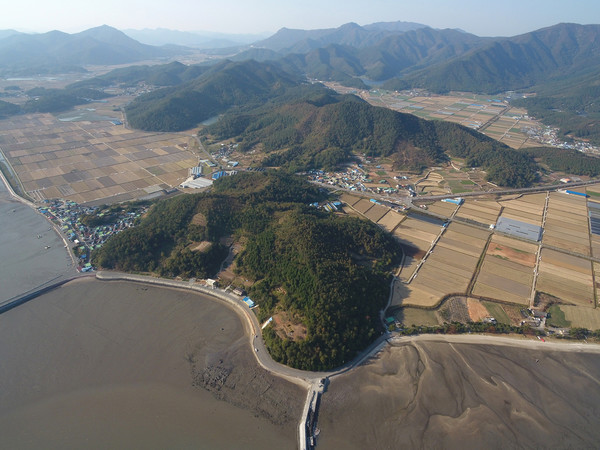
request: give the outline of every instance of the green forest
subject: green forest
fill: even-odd
[[[115,236],[93,254],[93,260],[99,267],[138,272],[152,272],[160,275],[205,278],[215,275],[228,252],[228,248],[220,244],[221,238],[230,236],[245,246],[236,258],[237,274],[254,282],[248,293],[259,305],[258,313],[261,320],[279,311],[285,311],[298,318],[307,331],[306,339],[294,340],[281,336],[274,329],[266,328],[264,335],[266,344],[274,359],[290,366],[308,370],[328,370],[350,360],[382,332],[378,314],[388,299],[390,278],[387,272],[400,262],[402,248],[392,237],[370,222],[354,218],[336,216],[316,209],[308,204],[323,199],[323,193],[299,177],[280,171],[242,173],[217,180],[211,193],[178,196],[155,204],[137,226]],[[210,241],[210,248],[201,252],[194,250],[196,243]]]

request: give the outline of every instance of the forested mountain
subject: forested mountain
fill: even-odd
[[[298,85],[299,79],[274,65],[250,60],[243,62],[235,62],[225,61],[211,68],[194,80],[174,87],[160,89],[136,98],[126,109],[128,121],[133,127],[145,130],[160,131],[179,131],[192,128],[202,121],[224,112],[233,107],[250,108],[263,103],[269,99],[285,92],[286,88]]]
[[[319,190],[300,178],[280,172],[262,173],[254,172],[223,178],[216,182],[212,193],[181,196],[157,203],[139,225],[114,236],[92,256],[96,265],[130,271],[153,271],[162,275],[204,278],[215,274],[228,252],[219,242],[220,237],[232,236],[245,246],[236,259],[237,271],[242,277],[255,282],[249,293],[259,305],[259,319],[263,320],[276,313],[284,313],[295,319],[306,331],[306,338],[294,338],[270,328],[264,332],[265,342],[275,360],[298,368],[316,370],[331,369],[351,359],[377,336],[380,328],[379,310],[384,307],[389,293],[389,281],[385,272],[399,262],[401,253],[400,246],[393,238],[371,222],[333,216],[310,207],[308,203],[322,199]],[[211,242],[208,249],[197,250],[199,241]]]
[[[264,48],[276,51],[282,54],[295,53],[303,53],[332,44],[352,46],[358,48],[366,47],[375,44],[383,38],[390,35],[426,27],[426,25],[401,21],[397,22],[381,22],[362,27],[354,23],[347,23],[337,28],[310,30],[291,29],[283,28],[267,39],[254,43],[255,48]]]
[[[0,74],[25,74],[58,73],[74,70],[84,70],[80,67],[87,64],[103,65],[128,63],[152,58],[172,56],[176,53],[171,50],[142,44],[130,38],[123,33],[111,27],[105,25],[78,33],[70,34],[56,31],[40,34],[30,34],[20,33],[7,36],[0,40]]]
[[[327,34],[328,39],[311,40],[304,48],[289,48],[278,52],[268,48],[254,48],[234,56],[235,60],[253,59],[260,60],[277,60],[288,70],[307,75],[312,78],[343,81],[359,76],[375,80],[386,80],[408,71],[439,63],[463,54],[488,42],[490,38],[481,38],[474,35],[449,29],[440,30],[424,27],[399,33],[380,31],[374,34],[355,24],[349,24],[338,29],[336,34]],[[356,36],[361,33],[368,35],[370,39],[362,39]],[[344,39],[335,38],[343,33]]]
[[[282,102],[272,101],[272,105],[242,114],[230,114],[202,132],[215,139],[236,138],[242,150],[249,150],[256,147],[267,153],[267,158],[262,162],[266,166],[284,167],[293,172],[310,168],[332,168],[350,158],[353,152],[364,153],[371,156],[386,156],[394,159],[396,169],[419,171],[425,167],[447,160],[449,156],[465,158],[468,165],[480,166],[487,170],[489,180],[500,185],[519,187],[527,186],[536,179],[536,166],[530,158],[473,130],[455,124],[437,121],[427,121],[412,115],[372,106],[356,97],[335,95],[330,92],[316,88],[309,94]]]
[[[600,73],[600,25],[560,24],[510,38],[498,39],[482,48],[477,49],[457,58],[412,74],[403,80],[407,86],[422,87],[439,92],[446,92],[452,90],[494,93],[503,91],[530,88],[558,80],[572,79],[584,73]]]

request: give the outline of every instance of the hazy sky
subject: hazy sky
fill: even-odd
[[[274,32],[283,27],[308,29],[336,27],[351,21],[361,25],[381,21],[408,21],[421,23],[437,28],[458,28],[482,36],[512,36],[561,22],[600,23],[600,2],[595,0],[355,0],[93,0],[9,0],[3,4],[0,19],[0,29],[16,29],[20,31],[44,32],[56,29],[70,33],[105,24],[121,29],[165,28],[189,31],[218,31],[228,33],[251,33]]]

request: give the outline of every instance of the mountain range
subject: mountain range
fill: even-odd
[[[117,29],[105,25],[73,34],[56,31],[52,31],[41,34],[30,34],[14,32],[7,30],[0,32],[0,74],[12,75],[62,73],[69,71],[82,71],[84,65],[110,65],[130,63],[152,59],[170,57],[187,52],[185,50],[168,47],[157,47],[143,44],[129,37]]]
[[[215,50],[215,54],[225,54],[232,61],[266,61],[291,75],[320,80],[333,80],[349,86],[365,88],[373,82],[383,83],[384,88],[396,90],[421,87],[439,94],[454,90],[492,94],[507,91],[534,91],[538,96],[520,102],[538,117],[561,127],[563,134],[583,137],[600,142],[600,108],[598,100],[600,73],[600,25],[559,24],[513,37],[485,38],[454,29],[435,29],[422,24],[406,22],[382,22],[363,26],[350,22],[337,28],[314,30],[295,30],[283,28],[272,36],[244,47]],[[158,47],[140,43],[120,31],[106,25],[74,34],[68,34],[57,31],[36,35],[20,33],[13,30],[0,31],[0,75],[24,75],[81,71],[85,65],[131,64],[147,59],[170,58],[188,52],[190,48],[171,46]],[[203,65],[184,67],[176,65],[165,68],[132,68],[122,72],[110,74],[98,83],[116,82],[136,83],[142,80],[157,86],[174,86],[191,82],[208,71],[210,65],[220,64],[216,57]],[[188,34],[165,30],[154,30],[155,39],[160,33],[183,39]],[[151,98],[164,99],[169,95],[161,92]]]

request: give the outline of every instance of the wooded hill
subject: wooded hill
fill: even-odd
[[[300,79],[269,63],[259,63],[254,61],[236,62],[224,61],[209,69],[193,80],[173,87],[163,88],[136,98],[126,109],[129,124],[136,128],[151,131],[180,131],[192,128],[202,121],[222,113],[232,108],[248,108],[255,107],[284,92],[286,88],[298,85]]]
[[[466,165],[483,167],[488,173],[489,180],[497,184],[514,187],[527,186],[535,180],[537,168],[531,159],[490,138],[470,129],[451,123],[424,120],[412,115],[373,106],[354,96],[343,96],[315,87],[312,92],[292,101],[258,109],[246,114],[230,114],[202,132],[217,140],[233,138],[240,142],[240,150],[249,150],[257,146],[269,155],[262,163],[266,166],[282,167],[292,172],[314,168],[332,169],[339,163],[347,161],[353,152],[364,153],[369,156],[384,156],[393,158],[396,170],[419,171],[426,167],[445,161],[450,157],[466,158]]]
[[[309,203],[323,199],[319,190],[300,178],[280,172],[244,173],[218,180],[212,193],[181,196],[157,203],[139,225],[114,236],[100,249],[93,254],[93,261],[100,267],[129,271],[156,272],[161,275],[205,278],[215,274],[228,252],[219,242],[222,237],[231,236],[246,246],[236,259],[237,270],[240,275],[255,282],[249,294],[259,305],[259,320],[284,311],[308,332],[305,339],[291,339],[269,327],[264,331],[265,342],[274,359],[288,365],[309,370],[331,369],[351,359],[380,333],[379,310],[385,306],[389,292],[389,279],[385,272],[400,262],[401,250],[399,244],[388,234],[372,223],[354,218],[333,216],[310,207]],[[194,250],[202,240],[210,242],[208,249]]]

